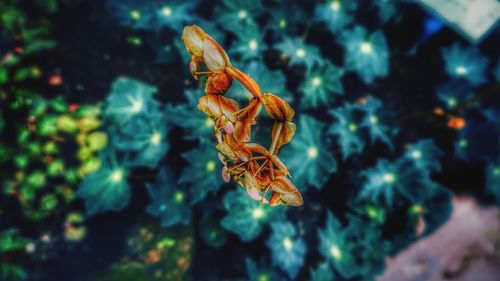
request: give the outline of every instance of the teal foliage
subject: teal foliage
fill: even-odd
[[[350,217],[350,223],[344,228],[338,219],[329,211],[327,215],[325,227],[318,230],[318,237],[320,242],[318,246],[318,250],[323,256],[342,277],[350,279],[356,277],[360,279],[369,278],[381,272],[384,268],[385,256],[389,249],[387,242],[383,241],[380,231],[375,224],[363,221],[355,217]]]
[[[164,167],[157,174],[155,182],[147,184],[146,187],[149,195],[152,201],[146,208],[146,212],[153,216],[159,217],[161,221],[162,226],[167,227],[178,224],[189,224],[191,217],[191,210],[189,202],[189,195],[185,190],[184,186],[177,184],[172,173],[168,168]]]
[[[285,37],[282,41],[276,44],[275,47],[277,49],[284,55],[288,58],[290,64],[296,66],[304,66],[308,69],[311,69],[314,65],[322,62],[321,56],[318,47],[313,45],[307,44],[300,38],[296,37]]]
[[[353,22],[356,10],[358,5],[357,1],[348,0],[342,1],[329,1],[325,3],[317,5],[315,8],[315,18],[326,26],[331,32],[336,33],[342,30],[347,26]]]
[[[225,217],[222,217],[221,224],[225,229],[238,235],[242,241],[251,241],[258,237],[262,232],[265,226],[270,223],[283,218],[284,216],[284,207],[270,207],[252,199],[247,196],[246,192],[242,189],[228,191],[223,199],[223,208],[228,212]]]
[[[310,280],[313,281],[326,281],[335,280],[334,277],[335,276],[328,262],[323,262],[319,264],[314,268],[310,269]]]
[[[152,96],[157,90],[156,88],[136,80],[130,78],[122,77],[114,81],[112,85],[112,89],[107,99],[104,114],[109,120],[108,132],[111,137],[111,144],[118,150],[127,153],[127,162],[128,166],[146,166],[155,168],[165,155],[169,147],[167,139],[168,135],[168,129],[165,115],[161,111],[159,104]]]
[[[486,189],[489,194],[493,195],[496,200],[497,204],[499,204],[500,206],[500,165],[498,161],[495,163],[493,162],[488,165],[485,172],[486,184]]]
[[[295,279],[299,271],[303,265],[305,256],[307,249],[304,239],[300,237],[295,226],[289,222],[279,222],[271,225],[272,233],[266,244],[271,251],[273,264],[287,274],[291,279]]]
[[[212,142],[200,141],[200,145],[196,148],[190,151],[183,153],[183,157],[189,164],[184,169],[178,181],[180,184],[189,184],[189,188],[191,195],[191,203],[194,204],[205,198],[209,193],[213,193],[219,190],[223,182],[222,179],[221,172],[222,164],[218,160],[217,151],[214,144]]]
[[[188,139],[196,139],[200,138],[204,139],[212,137],[215,128],[212,120],[199,110],[192,110],[197,107],[199,97],[201,97],[199,89],[189,89],[185,91],[185,96],[188,102],[176,105],[168,104],[165,107],[165,114],[168,118],[169,123],[182,128],[185,129],[184,137]]]
[[[336,161],[327,146],[324,132],[325,124],[307,115],[302,115],[299,120],[296,134],[292,142],[287,146],[283,148],[283,154],[282,158],[287,165],[292,175],[295,184],[301,191],[311,186],[317,189],[321,189],[329,178],[329,175],[335,171],[337,166]]]
[[[224,0],[219,2],[215,9],[215,17],[222,28],[234,33],[237,34],[243,31],[250,25],[255,24],[255,17],[261,14],[263,10],[262,8],[262,4],[260,0],[253,1],[239,0]]]
[[[485,72],[489,62],[487,58],[483,56],[477,48],[471,46],[467,47],[459,43],[454,43],[454,44],[441,50],[442,55],[445,65],[445,72],[451,77],[460,80],[464,80],[471,84],[471,85],[478,86],[487,82]]]
[[[131,119],[120,126],[113,126],[110,130],[112,137],[112,143],[114,147],[129,154],[130,159],[128,159],[129,166],[148,166],[152,168],[156,167],[165,155],[169,147],[167,137],[168,139],[165,117],[160,113],[140,116]]]
[[[110,13],[112,15],[118,20],[119,24],[128,27],[135,29],[157,31],[162,28],[167,27],[177,32],[182,29],[183,25],[188,23],[193,20],[192,12],[198,1],[187,0],[189,1],[178,0],[166,1],[144,1],[132,0],[116,1],[108,0],[106,3]]]
[[[308,108],[308,107],[315,108],[322,105],[328,105],[334,100],[336,95],[342,95],[344,92],[341,80],[344,72],[343,70],[335,66],[328,61],[326,61],[307,70],[306,76],[299,89],[302,94],[301,97],[301,106]]]
[[[84,200],[88,214],[92,215],[108,211],[122,211],[128,204],[131,197],[131,191],[127,179],[129,172],[127,168],[119,164],[113,151],[105,150],[100,155],[101,161],[101,165],[98,170],[86,176],[80,184],[76,195]]]
[[[369,141],[372,143],[379,141],[391,148],[393,147],[392,140],[392,131],[389,127],[388,123],[382,113],[381,106],[381,101],[368,95],[364,100],[362,104],[347,103],[329,111],[330,115],[334,117],[334,121],[328,128],[327,134],[333,138],[340,148],[344,160],[352,155],[361,153]]]
[[[434,143],[432,140],[425,139],[409,145],[406,153],[394,161],[389,161],[385,159],[379,159],[374,167],[368,169],[361,172],[363,183],[358,198],[372,202],[383,202],[387,207],[391,208],[395,207],[400,198],[404,198],[413,203],[420,202],[435,190],[442,187],[431,178],[432,174],[441,170],[441,166],[439,160],[443,153]]]
[[[120,77],[113,82],[111,90],[106,100],[104,111],[104,115],[112,121],[121,125],[126,122],[135,117],[147,114],[152,114],[159,111],[159,103],[153,99],[153,94],[157,92],[157,88],[134,79],[126,77]]]
[[[230,48],[230,52],[234,54],[235,58],[239,59],[241,65],[253,60],[260,60],[262,53],[266,48],[266,44],[264,40],[264,35],[256,24],[250,24],[237,34],[237,38]]]
[[[266,260],[262,260],[258,263],[253,260],[249,258],[245,258],[245,263],[247,276],[244,280],[252,281],[273,280],[283,280],[285,277],[280,274],[273,269]]]
[[[370,84],[377,78],[382,78],[387,76],[389,72],[389,52],[385,37],[382,31],[377,31],[373,33],[369,34],[366,29],[360,26],[355,26],[353,29],[343,32],[340,39],[340,43],[344,46],[345,50],[344,64],[347,70],[351,70],[357,72],[360,77],[365,83]]]
[[[454,109],[458,106],[465,103],[473,94],[474,92],[473,88],[465,81],[449,81],[449,82],[437,88],[437,95],[446,108],[450,110]]]

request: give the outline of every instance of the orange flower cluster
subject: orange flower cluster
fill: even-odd
[[[217,143],[216,147],[219,152],[219,157],[223,164],[222,177],[227,182],[232,178],[246,189],[251,198],[272,206],[281,204],[295,206],[303,205],[303,200],[301,194],[289,178],[290,174],[283,162],[278,157],[279,148],[290,142],[295,133],[296,128],[292,120],[295,114],[294,110],[286,101],[271,93],[263,93],[257,83],[250,77],[233,66],[223,48],[197,25],[184,27],[182,38],[186,47],[192,57],[189,65],[192,76],[197,80],[199,75],[207,75],[205,90],[205,95],[199,99],[198,108],[214,120]],[[263,105],[269,117],[275,120],[272,132],[272,142],[268,150],[259,144],[251,143],[251,135],[252,126],[256,124],[256,119]],[[225,92],[230,88],[233,78],[237,80],[251,92],[253,97],[245,107],[241,108],[235,100],[224,96]],[[199,71],[200,66],[206,66],[207,71]]]

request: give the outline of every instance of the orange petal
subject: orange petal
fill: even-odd
[[[272,194],[270,199],[269,200],[269,205],[272,206],[276,206],[281,204],[281,194],[277,192],[273,192],[273,194]]]
[[[239,111],[239,107],[237,102],[233,99],[227,98],[223,96],[217,96],[222,114],[226,116],[231,122],[235,122],[237,121],[235,117],[235,112]]]
[[[301,194],[292,182],[288,178],[284,177],[278,177],[273,181],[271,183],[271,187],[273,191],[281,193],[281,199],[285,204],[293,206],[299,206],[303,204],[303,200]]]
[[[259,153],[257,154],[263,155],[267,155],[269,154],[266,148],[265,149],[262,145],[255,143],[247,143],[243,145],[245,146],[244,147],[252,152]]]

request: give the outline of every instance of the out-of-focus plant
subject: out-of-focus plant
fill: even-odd
[[[306,187],[311,186],[317,189],[322,188],[328,179],[330,174],[336,171],[337,165],[336,161],[326,144],[326,134],[324,134],[325,124],[307,115],[302,115],[299,121],[299,126],[296,139],[291,143],[289,147],[284,149],[283,154],[283,158],[288,164],[296,182],[300,186]]]
[[[24,280],[27,278],[28,274],[24,268],[16,262],[19,256],[26,252],[30,240],[26,239],[19,235],[18,231],[15,229],[8,229],[0,232],[0,258],[2,262],[0,264],[0,276],[2,280],[11,281],[20,280]]]
[[[135,281],[142,280],[146,281],[153,280],[184,280],[190,277],[187,271],[191,264],[192,251],[193,247],[193,230],[189,227],[163,228],[160,224],[142,217],[132,228],[126,237],[126,249],[122,257],[104,272],[96,275],[93,280],[111,281],[126,280]]]
[[[294,280],[304,263],[304,259],[307,249],[304,239],[300,237],[298,231],[294,225],[288,222],[279,222],[271,225],[272,233],[267,242],[267,246],[272,250],[272,260],[273,264],[281,269],[291,278]]]
[[[8,46],[0,61],[0,111],[7,122],[1,125],[4,129],[0,151],[2,194],[16,198],[22,208],[25,219],[38,221],[61,212],[63,206],[68,206],[74,199],[74,186],[85,173],[95,168],[97,164],[93,155],[106,145],[106,135],[98,130],[100,124],[98,106],[71,104],[60,98],[44,98],[43,94],[32,88],[33,84],[46,79],[48,85],[55,89],[63,83],[62,76],[58,73],[50,74],[34,63],[36,56],[44,52],[50,52],[57,44],[50,39],[51,25],[44,20],[36,21],[28,16],[20,6],[19,1],[3,1],[0,5],[0,19],[3,39],[7,40]],[[49,12],[55,12],[57,8],[57,1],[36,1]],[[81,147],[76,154],[62,153],[66,148],[74,146]]]
[[[479,51],[473,47],[467,47],[457,43],[456,43],[449,47],[442,49],[442,54],[445,64],[445,70],[450,77],[461,80],[462,79],[468,82],[472,85],[477,86],[484,84],[487,80],[485,74],[486,68],[489,62],[487,58],[483,57]]]
[[[344,62],[346,69],[356,71],[363,81],[368,84],[373,82],[377,77],[386,77],[389,72],[389,52],[385,37],[381,31],[377,31],[371,34],[367,33],[366,29],[360,26],[356,26],[351,30],[343,32],[340,41],[345,49],[345,57]]]

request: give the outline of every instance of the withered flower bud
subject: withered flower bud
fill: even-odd
[[[264,104],[266,111],[270,117],[276,119],[280,121],[291,121],[296,113],[291,106],[284,100],[270,93],[265,93],[263,97]]]

